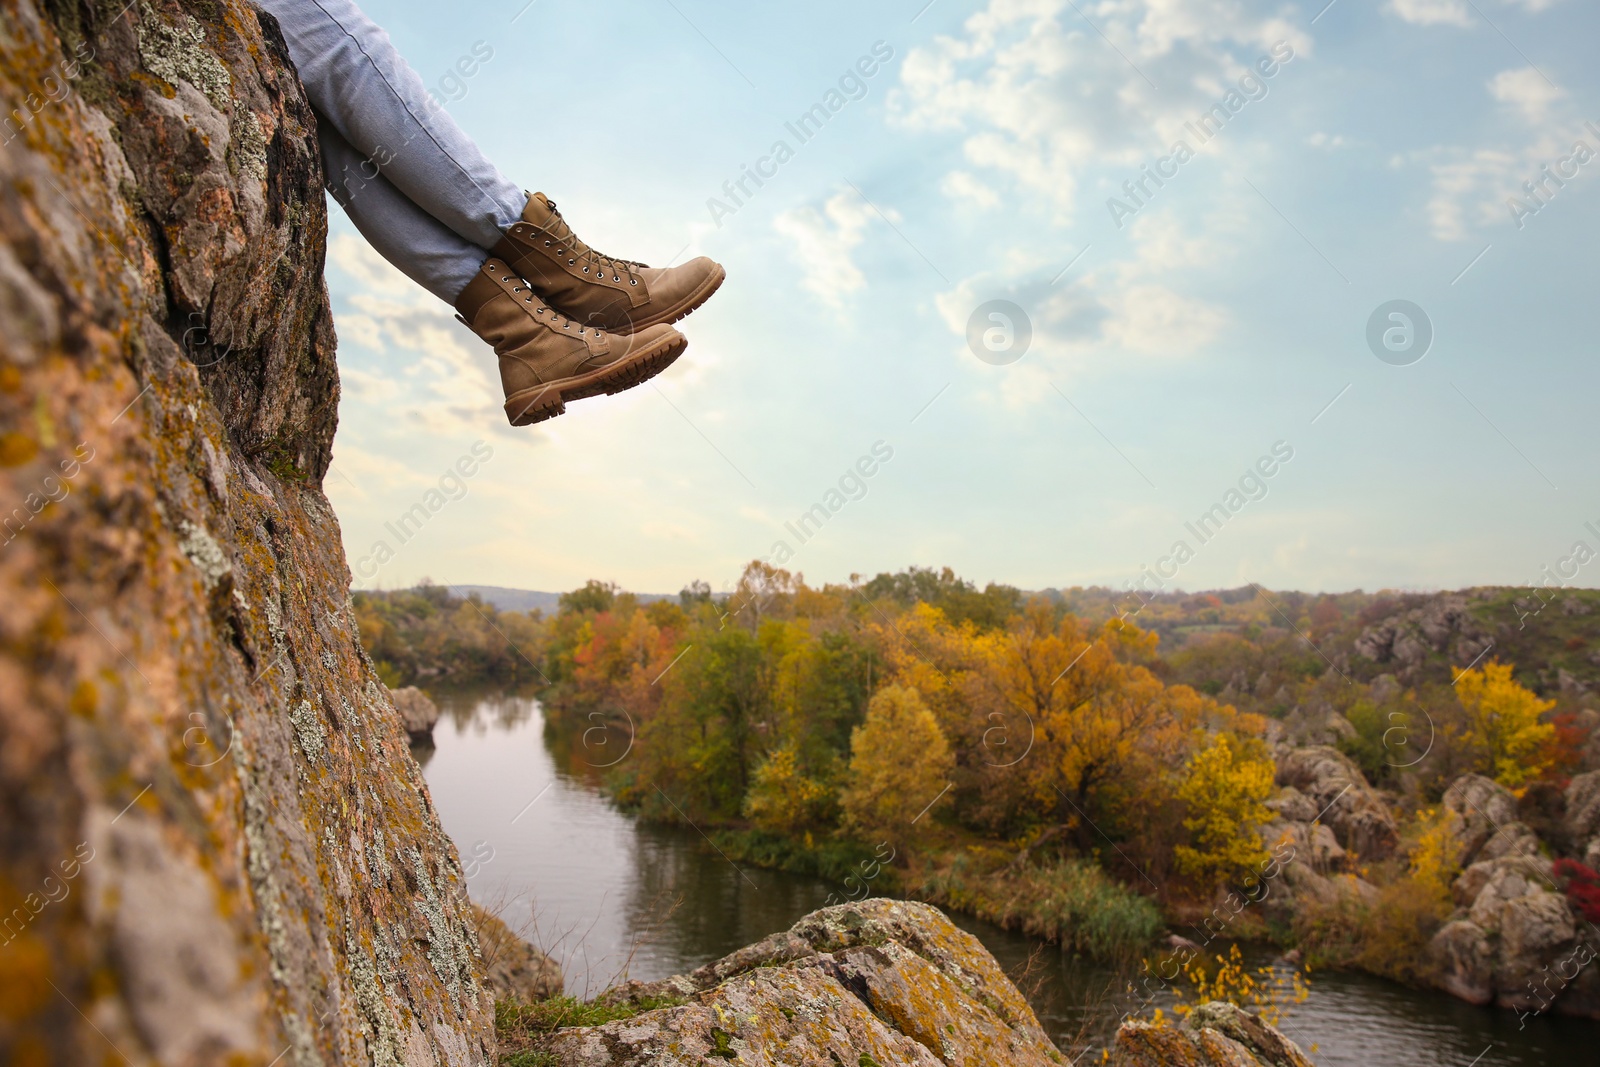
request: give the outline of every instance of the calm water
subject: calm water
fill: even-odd
[[[536,701],[519,697],[459,695],[440,700],[445,713],[435,732],[436,749],[418,754],[445,827],[458,845],[474,899],[501,912],[506,920],[561,961],[570,993],[593,995],[624,976],[647,980],[683,973],[782,928],[819,906],[836,887],[819,880],[731,864],[698,833],[640,825],[611,806],[598,789],[598,767],[625,756],[628,738],[596,730],[568,741],[545,729]],[[1557,1018],[1531,1020],[1521,1032],[1514,1013],[1475,1008],[1443,995],[1412,991],[1365,976],[1328,973],[1314,974],[1310,999],[1293,1010],[1283,1027],[1323,1067],[1552,1067],[1600,1063],[1600,1023]],[[1116,974],[1026,937],[956,916],[983,941],[1012,975],[1019,975],[1043,1024],[1064,1049],[1100,1046],[1126,1008]],[[1270,962],[1270,954],[1253,953],[1253,962]]]

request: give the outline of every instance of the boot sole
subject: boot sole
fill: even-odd
[[[527,426],[564,414],[566,402],[621,392],[647,381],[663,371],[679,358],[687,346],[687,339],[679,334],[641,351],[620,362],[585,375],[564,379],[533,389],[522,390],[505,399],[504,410],[512,426]]]
[[[677,307],[664,310],[653,317],[639,322],[619,324],[614,331],[627,333],[638,332],[658,324],[675,324],[700,307],[720,288],[726,277],[726,270],[718,263],[715,271],[692,293]]]

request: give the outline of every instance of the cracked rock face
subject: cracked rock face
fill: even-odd
[[[273,20],[241,0],[49,3],[10,0],[0,17],[0,355],[0,975],[0,1062],[314,1067],[347,1064],[468,1067],[492,1057],[492,1011],[456,855],[434,812],[396,712],[357,641],[338,526],[321,488],[336,421],[338,382],[323,268],[327,223],[312,116]]]

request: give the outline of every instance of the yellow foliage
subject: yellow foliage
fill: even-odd
[[[1181,988],[1174,1010],[1185,1017],[1198,1005],[1213,1001],[1225,1001],[1256,1014],[1268,1025],[1279,1026],[1294,1005],[1304,1003],[1310,994],[1309,981],[1299,969],[1281,970],[1265,965],[1250,973],[1246,968],[1237,944],[1230,946],[1228,956],[1216,955],[1217,970],[1212,974],[1200,960],[1190,961],[1184,972],[1194,990],[1194,1003],[1188,1003]]]
[[[1442,810],[1425,810],[1417,816],[1421,832],[1412,853],[1408,878],[1415,883],[1425,898],[1437,901],[1443,914],[1449,914],[1451,899],[1451,887],[1459,871],[1457,860],[1458,843],[1455,838],[1448,813]]]
[[[1275,765],[1264,754],[1252,755],[1246,746],[1236,747],[1226,734],[1217,734],[1212,743],[1194,754],[1176,794],[1189,810],[1183,824],[1191,833],[1194,845],[1179,845],[1173,850],[1179,871],[1206,886],[1214,886],[1228,879],[1262,869],[1269,859],[1258,830],[1273,814],[1263,803],[1273,793]]]
[[[915,831],[914,825],[946,787],[954,760],[943,732],[916,689],[890,685],[872,696],[864,722],[853,730],[851,740],[850,782],[840,798],[845,828],[859,834],[893,842],[905,842]]]
[[[784,745],[772,753],[754,772],[751,786],[745,801],[744,812],[759,828],[781,832],[793,832],[815,819],[818,806],[827,800],[829,793],[827,786],[801,773],[793,745]]]
[[[1552,762],[1550,746],[1556,735],[1555,726],[1542,720],[1543,714],[1555,706],[1512,680],[1512,666],[1491,660],[1480,670],[1466,670],[1457,675],[1455,687],[1466,718],[1463,742],[1479,756],[1480,768],[1502,785],[1515,788],[1539,776]]]
[[[1265,724],[1183,686],[1167,686],[1137,660],[1154,653],[1157,638],[1117,619],[1097,628],[1069,615],[1058,619],[1048,603],[1037,598],[1003,630],[981,630],[969,623],[953,624],[938,609],[919,603],[891,624],[877,627],[894,680],[919,690],[947,736],[964,757],[962,786],[976,786],[980,807],[1009,816],[1030,809],[1046,825],[1083,826],[1086,822],[1122,840],[1148,832],[1171,797],[1175,780],[1191,750],[1212,730],[1257,735]]]

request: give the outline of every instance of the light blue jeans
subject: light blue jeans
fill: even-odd
[[[393,46],[387,34],[349,0],[255,0],[277,19],[318,120],[318,131],[328,189],[366,239],[388,262],[449,304],[474,277],[503,231],[520,218],[528,197],[521,187],[505,178],[451,118]]]

